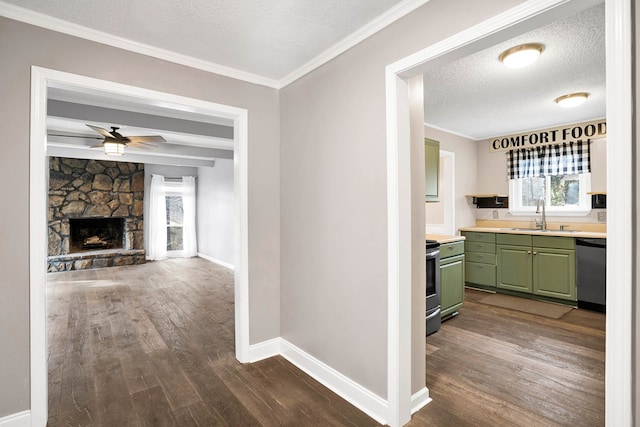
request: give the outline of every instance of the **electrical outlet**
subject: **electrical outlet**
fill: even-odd
[[[597,220],[601,222],[606,222],[606,211],[599,211],[597,214]]]
[[[493,213],[493,219],[499,219],[499,214],[497,210],[494,210]]]

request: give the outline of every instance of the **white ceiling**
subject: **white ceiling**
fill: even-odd
[[[605,100],[605,26],[604,3],[574,15],[558,21],[466,57],[425,74],[425,122],[430,125],[477,140],[519,132],[606,117]],[[528,67],[520,69],[509,69],[499,62],[498,56],[510,47],[529,42],[543,43],[545,49],[537,62]],[[555,105],[554,98],[573,92],[589,92],[590,96],[585,104],[573,109],[565,109]]]
[[[281,0],[270,2],[259,0],[191,0],[187,2],[158,2],[154,0],[0,0],[0,14],[64,32],[134,50],[141,46],[159,49],[148,53],[173,60],[163,53],[172,52],[194,60],[195,66],[280,88],[348,48],[371,33],[425,3],[428,0]],[[603,4],[459,60],[425,74],[425,122],[435,127],[478,140],[511,133],[605,117],[605,63],[604,8]],[[213,123],[217,120],[142,103],[123,105],[100,94],[67,94],[60,92],[51,96],[65,101],[197,121]],[[539,61],[530,67],[518,70],[508,70],[497,59],[500,53],[510,47],[525,42],[537,42],[545,44],[545,50]],[[592,94],[586,104],[574,110],[562,110],[552,101],[559,95],[583,90]],[[124,130],[130,134],[165,134],[165,130],[134,123],[124,123],[134,128]],[[91,123],[107,128],[123,122],[95,119]],[[68,131],[79,132],[78,123],[69,119]],[[62,129],[62,121],[58,120],[56,126]]]
[[[68,22],[150,46],[276,81],[282,80],[345,39],[384,16],[392,20],[428,1],[426,0],[277,0],[199,0],[177,1],[137,0],[3,0],[8,3]]]

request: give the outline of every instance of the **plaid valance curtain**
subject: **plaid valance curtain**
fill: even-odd
[[[507,152],[507,164],[509,179],[577,174],[588,173],[591,171],[590,164],[590,141],[578,141],[554,145],[549,145],[537,147],[529,149],[517,149]]]

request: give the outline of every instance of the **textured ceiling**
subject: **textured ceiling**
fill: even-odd
[[[178,1],[137,0],[5,0],[5,2],[83,26],[137,42],[272,79],[280,80],[389,10],[402,0],[273,0],[200,0]]]
[[[558,21],[466,57],[425,74],[425,123],[475,139],[482,139],[529,130],[605,117],[605,26],[604,3]],[[499,54],[510,47],[529,42],[543,43],[545,50],[537,62],[528,67],[520,69],[509,69],[498,61]],[[590,96],[586,103],[574,109],[564,109],[555,104],[554,99],[562,95],[576,92],[589,92]]]
[[[131,42],[154,47],[263,78],[281,84],[327,55],[355,34],[364,34],[363,27],[372,27],[384,17],[398,16],[391,11],[409,11],[428,0],[280,0],[269,2],[258,0],[191,0],[187,1],[123,0],[4,0],[4,4],[12,3],[16,6],[109,34]],[[605,35],[603,2],[602,4],[446,65],[425,75],[425,122],[429,125],[478,140],[506,134],[605,117]],[[508,48],[527,41],[545,44],[545,50],[539,61],[530,67],[517,70],[506,69],[497,59],[500,53]],[[560,109],[553,101],[558,96],[583,90],[592,94],[586,104],[573,110]],[[56,98],[64,101],[121,108],[116,101],[105,99],[83,100],[85,93],[78,99]],[[168,114],[152,105],[125,106],[121,109],[150,114]],[[191,120],[202,118],[176,117]]]

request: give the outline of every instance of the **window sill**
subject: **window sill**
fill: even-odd
[[[591,213],[591,209],[584,211],[585,210],[575,211],[546,211],[546,217],[576,217],[587,216]],[[542,214],[534,212],[536,210],[528,211],[515,211],[509,210],[508,213],[514,216],[539,216]]]

